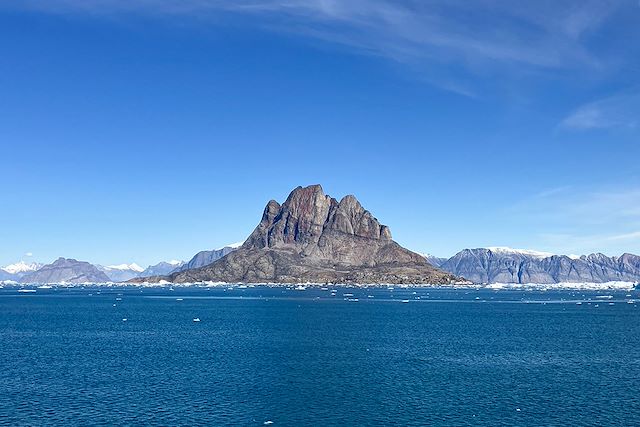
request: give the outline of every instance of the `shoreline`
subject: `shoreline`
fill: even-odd
[[[482,289],[495,291],[506,290],[540,291],[557,290],[622,290],[632,291],[639,288],[640,284],[634,282],[614,281],[601,283],[587,282],[564,282],[549,284],[529,283],[525,284],[509,283],[476,284],[470,283],[438,284],[370,284],[334,283],[253,283],[202,282],[184,283],[173,283],[165,281],[157,282],[145,282],[133,283],[129,282],[79,283],[21,283],[10,281],[1,281],[0,289],[22,289],[26,290],[64,288],[195,288],[237,288],[241,289],[258,287],[283,288],[303,291],[309,289],[350,288],[366,289],[370,288],[387,289],[438,289],[457,290]]]

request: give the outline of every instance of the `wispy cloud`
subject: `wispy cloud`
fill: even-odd
[[[613,241],[626,240],[640,241],[640,231],[636,231],[628,233],[622,234],[609,236],[608,239]]]
[[[538,233],[539,245],[551,251],[559,253],[587,253],[600,251],[611,254],[640,251],[640,197],[640,188],[615,188],[587,189],[559,187],[522,200],[508,211],[514,220],[520,222]]]
[[[522,200],[512,207],[512,211],[520,215],[528,215],[543,219],[582,225],[597,225],[618,223],[626,221],[640,221],[640,188],[610,189],[583,189],[572,187],[560,187],[548,190]]]
[[[560,187],[556,187],[543,190],[532,196],[533,199],[544,199],[549,197],[554,196],[568,192],[572,187],[570,186],[558,186]]]
[[[262,17],[259,25],[284,31],[290,31],[352,47],[361,52],[379,55],[401,61],[456,62],[485,71],[515,64],[538,68],[597,67],[600,61],[588,48],[587,37],[602,27],[612,14],[624,7],[636,6],[633,1],[576,0],[538,1],[526,4],[499,0],[480,0],[472,2],[460,0],[348,0],[231,0],[49,0],[45,1],[25,0],[18,6],[13,2],[0,0],[0,4],[51,12],[68,12],[106,14],[133,12],[151,14],[194,15],[200,19],[222,13],[242,14]]]
[[[561,126],[564,128],[576,130],[584,130],[610,128],[619,128],[636,129],[640,123],[640,93],[636,90],[610,97],[586,104],[578,108],[562,121]]]

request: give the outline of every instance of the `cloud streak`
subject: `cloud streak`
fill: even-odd
[[[586,130],[616,128],[636,129],[640,124],[640,92],[636,91],[629,91],[629,92],[617,95],[586,104],[578,108],[562,121],[561,126],[566,129],[577,130],[581,131]]]
[[[16,6],[14,2],[0,0],[0,5],[33,9],[46,12],[102,14],[135,13],[170,15],[192,15],[200,18],[227,13],[260,17],[260,25],[348,46],[361,52],[387,57],[397,61],[438,63],[457,62],[468,68],[493,69],[514,65],[546,69],[586,67],[598,67],[600,62],[587,46],[589,35],[600,29],[611,15],[633,2],[598,0],[580,0],[538,1],[526,5],[516,2],[497,0],[481,0],[470,2],[459,0],[398,1],[382,0],[237,0],[233,1],[211,0],[49,0],[45,1],[27,0]]]
[[[515,220],[538,232],[540,246],[557,253],[586,253],[602,251],[612,254],[627,252],[638,252],[640,248],[640,198],[640,189],[632,187],[592,190],[564,187],[558,187],[523,200],[508,210]]]

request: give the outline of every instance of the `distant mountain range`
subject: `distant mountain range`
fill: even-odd
[[[602,283],[614,281],[640,282],[640,257],[632,254],[624,254],[620,256],[608,256],[600,253],[583,256],[569,255],[557,255],[545,252],[499,247],[466,249],[449,258],[436,257],[428,254],[421,254],[431,265],[452,274],[476,283],[512,283],[525,284],[529,283],[550,284],[563,282],[568,283]],[[136,263],[106,266],[96,265],[72,259],[61,258],[48,265],[36,263],[27,263],[23,261],[0,268],[0,281],[12,281],[22,283],[46,283],[123,282],[138,278],[156,277],[193,271],[208,266],[238,249],[241,244],[232,244],[219,249],[199,252],[187,263],[180,261],[161,262],[143,269]]]
[[[561,255],[531,250],[496,247],[465,249],[449,258],[411,252],[392,240],[390,230],[363,208],[354,196],[347,196],[339,201],[326,195],[319,185],[296,188],[282,205],[273,200],[267,204],[259,224],[245,242],[228,245],[218,249],[197,252],[187,263],[180,261],[161,262],[144,269],[135,263],[102,266],[72,259],[60,258],[48,265],[22,261],[0,268],[0,281],[12,281],[21,283],[154,282],[165,280],[177,283],[209,281],[264,283],[337,283],[448,284],[465,280],[475,283],[553,284],[566,283],[640,282],[640,257],[629,253],[618,256],[609,256],[599,253],[587,255]]]
[[[172,260],[151,265],[144,269],[135,263],[103,266],[73,259],[60,258],[51,264],[27,263],[23,261],[0,268],[0,281],[9,281],[21,283],[77,283],[94,282],[98,283],[109,282],[125,282],[134,278],[164,275],[177,271],[182,271],[187,264],[183,261]],[[193,257],[189,264],[197,267],[205,265],[218,259],[236,249],[241,244],[232,244],[218,250],[200,252]]]
[[[465,278],[476,283],[517,283],[522,284],[531,283],[548,284],[564,282],[571,283],[585,282],[592,283],[601,283],[613,281],[624,281],[635,282],[640,281],[640,257],[632,254],[624,254],[618,257],[610,257],[600,253],[583,256],[567,255],[557,255],[543,252],[499,247],[488,248],[466,249],[448,259],[426,256],[427,260],[433,265],[451,273]]]
[[[21,283],[88,283],[123,282],[135,278],[168,274],[185,264],[183,261],[177,261],[161,262],[155,265],[149,266],[145,269],[134,263],[108,266],[96,265],[73,259],[60,258],[50,264],[45,265],[36,263],[28,264],[22,262],[4,267],[0,271],[0,281],[13,281]]]

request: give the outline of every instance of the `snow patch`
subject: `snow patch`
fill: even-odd
[[[518,254],[531,256],[539,258],[545,258],[550,257],[556,254],[551,253],[532,250],[524,249],[516,249],[508,247],[487,247],[486,249],[496,253],[507,254]]]
[[[8,265],[2,268],[6,272],[11,274],[15,274],[29,272],[38,270],[42,265],[37,263],[25,263],[24,261],[20,261],[14,264]]]
[[[231,243],[233,244],[228,244],[222,247],[215,249],[216,250],[221,250],[227,247],[231,248],[236,249],[243,245],[244,243],[244,241],[240,241],[242,242]]]
[[[129,270],[134,271],[139,273],[145,270],[141,267],[135,263],[130,263],[132,264],[128,264],[110,265],[105,267],[106,269],[113,270],[117,270],[124,271]]]

